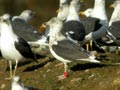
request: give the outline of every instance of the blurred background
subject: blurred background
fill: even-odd
[[[28,9],[35,11],[36,13],[34,17],[31,21],[30,23],[36,28],[37,28],[38,31],[40,27],[40,24],[41,26],[42,22],[46,22],[47,21],[51,18],[57,15],[56,11],[59,7],[59,0],[0,0],[0,15],[3,15],[4,13],[8,13],[14,16],[15,15],[19,15],[23,10]],[[82,0],[84,1],[81,6],[81,10],[84,10],[88,8],[93,7],[94,1],[95,0]],[[106,0],[106,9],[108,17],[109,19],[111,15],[111,14],[113,10],[114,9],[110,9],[109,6],[111,4],[115,1],[113,0]]]

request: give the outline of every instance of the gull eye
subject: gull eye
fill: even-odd
[[[7,22],[7,20],[5,19],[3,19],[3,22]]]
[[[33,16],[33,13],[31,11],[30,16]]]

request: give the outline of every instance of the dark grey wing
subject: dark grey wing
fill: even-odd
[[[57,45],[52,45],[52,48],[55,53],[59,56],[64,58],[65,59],[71,60],[75,60],[79,59],[88,58],[90,54],[87,52],[81,47],[76,44],[71,42],[68,40],[61,40],[63,41],[59,41]]]
[[[102,25],[100,23],[100,19],[91,17],[86,17],[88,18],[84,18],[82,19],[81,17],[81,21],[83,25],[85,28],[86,34],[91,33],[89,32],[97,31]]]
[[[84,39],[85,35],[85,30],[83,25],[81,25],[83,24],[77,21],[72,20],[70,21],[65,22],[62,30],[62,34],[67,37],[68,36],[74,40],[78,41],[82,41]]]
[[[118,39],[120,39],[120,21],[115,21],[117,22],[113,22],[111,26],[109,28],[109,32],[113,34],[112,35],[116,37]]]
[[[41,37],[41,35],[36,31],[34,27],[33,27],[27,23],[26,23],[23,21],[19,19],[15,19],[12,23],[13,27],[13,29],[16,35],[17,34],[19,36],[20,36],[27,41],[35,41],[40,39]]]
[[[35,57],[32,51],[31,50],[31,49],[28,43],[22,38],[18,37],[18,42],[14,41],[16,42],[14,43],[15,47],[23,57],[28,58],[30,58],[36,61],[37,61],[35,58]]]

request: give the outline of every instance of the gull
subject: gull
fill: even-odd
[[[12,23],[12,22],[9,17],[3,15],[0,20],[1,36],[1,43],[0,41],[1,47],[1,51],[3,58],[9,61],[10,71],[10,77],[7,79],[11,79],[14,75],[15,76],[16,71],[17,67],[19,61],[23,61],[28,58],[29,58],[36,61],[37,63],[37,61],[34,56],[33,52],[32,52],[30,47],[28,43],[22,38],[21,37],[16,35],[13,30]],[[14,72],[12,72],[12,63],[15,62]]]
[[[85,35],[85,30],[83,25],[80,20],[78,12],[79,12],[80,6],[80,0],[73,0],[70,2],[69,11],[69,12],[66,20],[63,25],[64,28],[62,30],[62,34],[66,36],[67,38],[75,43],[79,43],[80,42],[84,39]]]
[[[40,55],[41,54],[45,55],[43,54],[45,53],[42,53],[43,50],[46,54],[48,51],[49,53],[47,44],[46,41],[47,43],[47,38],[46,36],[41,34],[32,26],[27,22],[33,17],[34,12],[33,12],[30,10],[25,10],[18,16],[13,16],[12,19],[12,23],[13,29],[15,33],[16,34],[20,36],[25,40],[28,42],[31,47],[33,52]],[[8,14],[3,14],[9,17],[12,17]]]
[[[86,9],[88,10],[84,12],[90,13],[88,14],[90,15],[86,17],[90,17],[100,19],[100,22],[99,23],[101,24],[101,28],[100,26],[97,31],[91,31],[91,33],[89,33],[85,36],[85,40],[94,40],[98,39],[106,34],[106,33],[108,26],[108,19],[106,14],[105,5],[105,0],[95,0],[94,7],[93,9],[89,8],[91,9]],[[87,13],[83,13],[84,15]],[[87,34],[87,29],[86,32]],[[98,13],[99,11],[99,15]]]
[[[119,32],[120,24],[120,0],[115,0],[117,1],[113,1],[115,2],[110,6],[114,8],[114,10],[110,19],[109,24],[109,28],[107,32],[108,37],[109,35],[110,40],[111,41],[107,43],[114,43],[115,46],[117,46],[117,49],[116,54],[118,54],[118,50],[118,46],[120,46],[120,39],[119,41],[120,37],[120,32],[119,34],[120,30]]]
[[[15,21],[13,20],[18,19],[22,20],[27,23],[28,22],[31,20],[35,13],[36,12],[34,12],[30,10],[24,10],[24,12],[23,10],[19,16],[14,16],[12,17],[12,21]]]
[[[12,80],[11,90],[39,90],[37,89],[36,89],[32,87],[24,86],[24,85],[20,77],[18,76],[14,76]]]
[[[68,73],[67,75],[68,66],[67,63],[69,63],[73,61],[73,62],[76,61],[83,61],[87,62],[100,63],[100,61],[96,60],[94,55],[89,52],[86,51],[79,45],[71,41],[66,37],[63,35],[61,31],[63,27],[63,23],[62,20],[56,17],[52,18],[49,22],[48,20],[47,25],[51,26],[50,27],[50,32],[49,47],[50,51],[53,56],[58,60],[64,63],[64,72],[62,76],[58,77],[59,79],[63,79],[67,77]]]
[[[105,36],[108,28],[108,19],[106,14],[105,5],[105,0],[95,0],[94,5],[94,7],[93,8],[89,8],[86,10],[80,13],[82,15],[84,15],[88,18],[83,19],[82,21],[86,31],[85,39],[83,40],[88,41],[90,41],[90,45],[92,49],[92,44],[91,40],[92,41],[97,44],[96,42],[98,42],[102,39],[101,38]],[[95,24],[95,23],[98,18],[99,22],[98,24]],[[98,13],[99,11],[99,15]],[[89,19],[90,18],[92,19]]]

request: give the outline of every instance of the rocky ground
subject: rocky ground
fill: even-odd
[[[97,55],[103,58],[104,58],[103,62],[106,63],[106,60],[108,64],[99,64],[75,62],[69,64],[69,77],[63,80],[58,80],[57,76],[61,75],[63,72],[63,64],[59,61],[55,59],[50,55],[47,56],[42,58],[38,59],[39,63],[37,64],[34,62],[30,62],[19,64],[19,66],[17,70],[17,75],[19,75],[22,79],[23,83],[27,86],[30,86],[38,89],[39,90],[120,90],[120,65],[113,65],[109,63],[114,62],[119,62],[120,58],[120,56],[119,55],[115,55],[115,53],[106,53],[102,54],[99,54]],[[9,70],[5,71],[4,72],[5,66],[5,62],[1,57],[0,64],[0,90],[11,90],[11,81],[8,81],[4,79],[7,77],[9,77]]]

